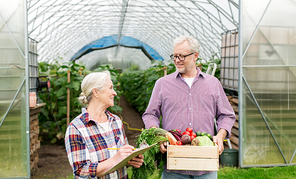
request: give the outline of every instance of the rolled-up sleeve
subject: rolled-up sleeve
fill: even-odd
[[[232,107],[229,102],[221,84],[218,80],[217,82],[218,96],[217,95],[216,107],[217,111],[216,116],[217,117],[216,121],[217,127],[217,131],[219,131],[220,129],[224,129],[228,132],[227,133],[226,139],[230,138],[231,134],[231,130],[234,123],[236,119],[236,117]]]
[[[145,125],[145,128],[149,128],[148,129],[153,126],[159,127],[160,123],[159,119],[161,115],[161,108],[160,89],[160,85],[159,81],[160,80],[156,81],[149,103],[145,112],[143,113],[142,118]]]
[[[69,125],[67,129],[65,139],[65,144],[67,155],[75,177],[84,178],[89,178],[87,177],[96,178],[96,174],[98,163],[91,163],[90,160],[90,156],[85,143],[79,131],[72,125]]]

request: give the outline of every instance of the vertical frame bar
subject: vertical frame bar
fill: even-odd
[[[31,173],[30,172],[30,117],[29,98],[29,82],[30,84],[29,77],[29,60],[28,53],[29,55],[28,40],[28,20],[27,5],[27,1],[25,0],[23,0],[24,5],[25,19],[24,24],[25,22],[25,29],[24,27],[25,33],[24,37],[25,45],[25,59],[24,57],[25,63],[25,68],[26,88],[26,104],[27,102],[26,109],[26,132],[27,150],[27,178],[30,178]]]
[[[238,49],[239,52],[238,57],[238,77],[239,75],[238,82],[238,99],[239,103],[238,107],[239,113],[238,111],[239,119],[239,141],[239,166],[240,168],[243,164],[242,150],[243,150],[242,144],[243,138],[242,139],[243,131],[243,127],[242,122],[243,116],[243,112],[242,103],[243,105],[242,97],[243,93],[242,86],[242,48],[242,8],[242,1],[244,0],[239,0],[239,25],[238,36],[239,40]]]

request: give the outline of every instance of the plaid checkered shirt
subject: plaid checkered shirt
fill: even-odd
[[[69,125],[66,132],[65,141],[66,150],[70,164],[73,170],[74,178],[97,178],[96,173],[97,167],[99,162],[102,162],[114,156],[117,152],[117,150],[107,150],[107,148],[119,148],[123,146],[128,144],[127,138],[125,133],[121,119],[117,116],[112,114],[106,110],[105,112],[108,118],[108,123],[109,127],[108,131],[104,131],[102,127],[95,121],[91,118],[86,110],[86,108],[82,108],[82,113],[75,118]],[[106,179],[115,178],[122,179],[127,179],[127,171],[126,167],[125,167],[99,178]]]

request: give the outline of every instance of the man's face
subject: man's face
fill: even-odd
[[[179,60],[178,57],[175,61],[174,59],[174,63],[178,71],[179,72],[183,74],[188,74],[193,70],[196,68],[196,64],[195,64],[197,59],[196,54],[198,54],[199,53],[194,53],[194,54],[187,56],[184,61]],[[186,41],[182,42],[184,43],[178,44],[174,47],[174,51],[173,54],[174,56],[183,55],[183,56],[187,55],[191,53],[189,43]]]

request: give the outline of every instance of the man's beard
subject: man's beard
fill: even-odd
[[[176,66],[176,68],[179,73],[184,74],[188,72],[193,68],[196,67],[192,64],[187,64],[185,67],[185,64],[183,68],[177,68]]]
[[[180,69],[181,68],[177,68],[178,72],[182,74],[187,72],[185,65],[184,68]]]

